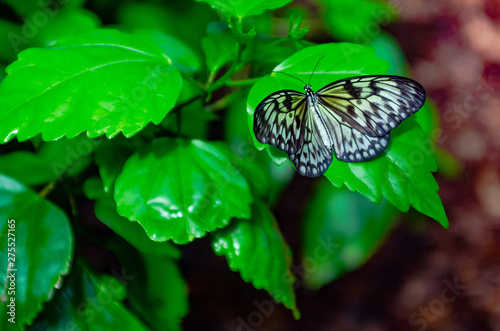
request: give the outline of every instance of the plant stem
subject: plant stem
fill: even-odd
[[[177,119],[177,136],[179,137],[181,133],[181,112],[182,108],[194,102],[202,97],[203,96],[199,95],[195,97],[194,97],[183,103],[175,107],[172,111],[175,112]]]
[[[226,84],[228,86],[242,86],[251,85],[255,83],[263,77],[258,77],[256,78],[245,79],[243,80],[233,81],[229,80]]]
[[[205,89],[202,83],[199,82],[193,78],[181,72],[182,76],[183,77],[187,80],[191,81],[192,82],[197,86],[203,91],[205,91]]]
[[[213,112],[221,110],[225,108],[230,100],[237,92],[238,91],[234,91],[229,94],[226,95],[220,99],[215,102],[205,106],[206,111],[209,112]]]
[[[209,95],[214,91],[220,88],[225,85],[226,85],[226,81],[230,79],[231,76],[235,73],[241,59],[243,48],[239,42],[237,45],[237,49],[236,58],[231,66],[219,79],[212,83],[207,85],[205,90]]]
[[[55,187],[55,183],[53,182],[51,182],[42,189],[38,194],[39,197],[43,198],[47,196]]]

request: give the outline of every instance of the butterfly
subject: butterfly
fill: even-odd
[[[386,75],[371,75],[345,78],[326,85],[315,93],[309,83],[304,83],[305,94],[292,90],[281,90],[271,94],[260,102],[255,111],[253,129],[258,142],[275,146],[288,154],[298,173],[308,177],[317,177],[326,172],[332,161],[332,150],[338,160],[349,162],[363,162],[378,156],[389,145],[389,132],[396,127],[404,120],[419,110],[425,102],[426,96],[425,90],[418,82],[405,77]]]

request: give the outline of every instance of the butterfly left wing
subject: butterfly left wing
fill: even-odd
[[[305,95],[296,91],[290,90],[281,90],[266,97],[257,107],[254,114],[254,123],[253,128],[255,136],[259,142],[274,146],[287,153],[296,153],[302,145],[304,140],[309,140],[310,132],[306,131],[305,119],[308,108],[307,101]]]
[[[346,124],[367,136],[374,137],[384,137],[404,120],[421,108],[425,101],[426,93],[424,89],[418,82],[404,77],[385,75],[372,75],[346,78],[327,85],[317,92],[318,103],[334,111]]]

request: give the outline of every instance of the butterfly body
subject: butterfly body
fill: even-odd
[[[326,148],[331,149],[333,145],[333,139],[326,125],[325,121],[322,116],[318,106],[318,99],[315,92],[312,89],[311,85],[307,84],[304,89],[305,89],[307,102],[314,115],[314,120],[318,127],[320,137],[322,138],[323,144]]]
[[[389,145],[389,132],[409,116],[419,110],[425,100],[425,91],[419,83],[407,78],[396,76],[360,76],[343,79],[329,84],[315,92],[309,84],[304,85],[305,94],[292,90],[282,90],[271,94],[258,105],[254,114],[254,132],[257,139],[262,143],[275,146],[289,155],[299,174],[310,177],[316,177],[324,173],[332,163],[332,151],[339,160],[349,162],[360,162],[369,160],[377,156]]]

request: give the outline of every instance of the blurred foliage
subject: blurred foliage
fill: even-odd
[[[382,201],[379,205],[372,203],[358,193],[343,189],[339,190],[333,188],[328,181],[322,180],[312,197],[304,218],[303,247],[303,267],[306,273],[304,279],[307,285],[314,289],[319,288],[341,275],[354,269],[367,260],[388,233],[394,224],[398,214],[397,209],[386,201]]]

